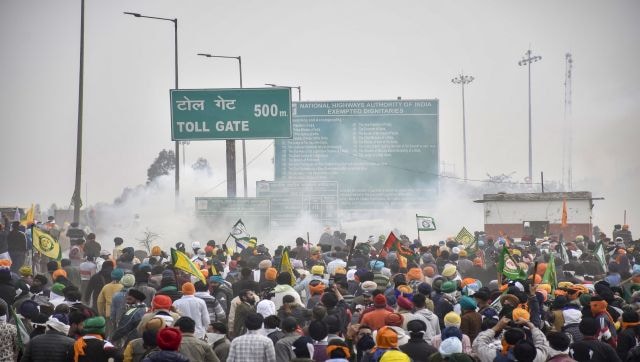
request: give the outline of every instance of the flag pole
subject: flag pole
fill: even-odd
[[[32,273],[35,274],[36,268],[35,270],[34,255],[34,251],[33,253],[34,245],[33,247],[34,242],[33,227],[36,227],[33,225],[32,224],[31,229],[32,244],[31,247],[31,261]]]
[[[348,255],[347,260],[347,265],[348,265],[350,261],[355,247],[356,241],[357,236],[355,234],[352,240],[352,241],[352,242],[350,246]]]

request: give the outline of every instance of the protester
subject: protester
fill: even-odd
[[[183,354],[177,351],[180,347],[182,339],[182,335],[179,329],[171,327],[167,327],[158,331],[156,339],[157,346],[159,349],[148,354],[142,361],[145,362],[163,362],[167,361],[176,362],[189,362],[189,359]]]
[[[174,326],[179,329],[182,335],[182,339],[180,343],[178,351],[191,361],[216,362],[220,362],[217,356],[213,351],[212,347],[204,341],[196,337],[195,333],[196,325],[195,321],[191,318],[186,316],[181,317],[175,322]]]
[[[213,322],[211,325],[211,333],[207,333],[207,343],[210,343],[212,347],[214,352],[220,361],[227,361],[228,356],[231,342],[227,337],[227,328],[225,324],[220,322]]]
[[[69,330],[69,326],[52,315],[46,322],[47,331],[44,334],[31,339],[26,346],[24,353],[21,359],[22,362],[66,362],[72,360],[74,355],[74,339],[67,336]]]
[[[7,323],[7,305],[3,304],[0,304],[0,361],[13,361],[17,360],[18,354],[18,331],[15,325]]]
[[[77,268],[71,259],[51,260],[41,257],[35,262],[46,266],[47,273],[41,274],[25,264],[12,273],[10,259],[0,259],[0,303],[8,312],[13,306],[17,314],[0,318],[0,326],[21,337],[14,352],[30,360],[65,360],[63,352],[75,338],[69,359],[100,361],[108,355],[127,361],[158,361],[167,358],[212,361],[324,361],[332,358],[359,361],[495,361],[568,362],[572,360],[624,360],[640,356],[640,316],[640,242],[626,242],[619,234],[625,230],[621,225],[610,244],[606,236],[582,237],[563,241],[554,234],[546,239],[485,236],[470,248],[450,237],[434,246],[398,234],[398,244],[388,250],[381,249],[387,237],[359,242],[349,251],[343,246],[352,242],[340,233],[324,233],[322,247],[308,247],[301,237],[295,250],[288,250],[288,242],[279,245],[272,258],[268,249],[252,237],[245,250],[236,255],[226,247],[196,245],[179,266],[158,246],[152,247],[150,257],[118,240],[117,269],[109,258],[111,252],[99,250],[101,265],[91,259],[93,236],[74,242],[74,251],[87,256]],[[172,325],[179,330],[159,333]],[[51,356],[38,353],[50,348]],[[186,252],[182,241],[176,247]],[[114,350],[125,350],[121,357]]]
[[[195,323],[195,334],[196,338],[202,338],[205,336],[206,328],[209,326],[210,322],[209,312],[206,304],[204,300],[195,296],[196,291],[195,287],[192,283],[188,282],[182,285],[182,292],[183,296],[179,299],[173,302],[173,305],[179,314],[182,316],[190,317]]]
[[[274,345],[270,339],[260,334],[259,330],[262,328],[263,320],[262,314],[252,313],[245,318],[244,325],[247,331],[246,333],[233,339],[230,346],[229,354],[227,360],[229,362],[261,361],[268,362],[275,362],[276,360]]]

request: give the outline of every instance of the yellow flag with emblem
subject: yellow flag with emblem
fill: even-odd
[[[36,227],[32,227],[32,235],[33,245],[36,250],[42,254],[50,258],[57,260],[61,260],[61,249],[59,243],[50,235],[42,231]]]
[[[204,283],[206,284],[206,279],[198,267],[191,261],[187,255],[175,249],[171,248],[171,262],[175,269],[179,269],[183,271],[196,277]]]
[[[474,235],[469,232],[466,228],[467,227],[463,227],[460,231],[455,238],[455,241],[462,244],[466,247],[469,247],[474,240]]]

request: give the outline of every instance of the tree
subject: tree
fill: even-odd
[[[173,150],[166,151],[168,150],[163,149],[158,156],[154,161],[149,167],[147,171],[147,177],[148,175],[147,185],[160,176],[167,175],[173,170],[175,169],[175,154]]]
[[[146,230],[142,238],[141,239],[137,239],[140,243],[146,250],[149,255],[151,252],[151,246],[153,242],[154,241],[160,237],[160,235],[147,229]]]
[[[211,176],[212,172],[210,165],[207,159],[200,157],[199,157],[195,163],[191,166],[193,170],[198,171],[204,172],[209,176]]]

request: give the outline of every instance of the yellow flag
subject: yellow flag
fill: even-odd
[[[36,227],[32,227],[32,236],[33,244],[34,248],[42,254],[50,258],[57,260],[61,260],[61,251],[59,243],[50,235],[42,231]]]
[[[33,203],[29,209],[28,209],[26,214],[25,217],[20,220],[20,224],[24,226],[24,227],[28,227],[29,225],[34,223],[34,206]]]
[[[286,272],[290,273],[291,277],[291,286],[295,285],[296,279],[294,274],[292,265],[289,257],[288,250],[289,249],[285,249],[282,254],[281,262],[280,265],[279,272]]]
[[[188,256],[181,252],[175,249],[171,248],[171,261],[173,266],[177,269],[179,269],[187,273],[195,276],[199,279],[206,284],[206,279],[198,267],[190,260]]]

